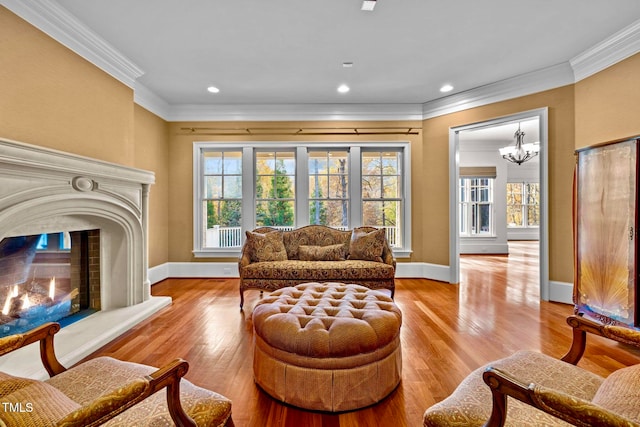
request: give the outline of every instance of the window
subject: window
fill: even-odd
[[[203,241],[203,246],[207,248],[232,247],[239,247],[241,243],[240,227],[242,216],[242,151],[204,151],[202,155],[203,165],[203,187],[201,208],[202,212],[202,218],[205,223]]]
[[[463,237],[486,236],[494,236],[493,217],[493,190],[494,178],[462,178],[460,181],[460,233]]]
[[[249,142],[237,143],[216,143],[194,142],[194,253],[196,257],[233,256],[238,254],[246,231],[262,226],[290,229],[310,224],[320,224],[342,229],[350,229],[363,225],[384,228],[396,257],[408,256],[410,252],[410,163],[409,143],[398,142],[350,144],[344,143],[285,143]]]
[[[308,167],[309,175],[309,224],[321,224],[345,230],[349,228],[349,190],[348,151],[331,151],[327,150],[319,151],[309,151]]]
[[[293,228],[295,221],[295,189],[296,163],[294,151],[284,151],[282,152],[257,152],[255,164],[256,177],[255,186],[255,226],[272,226],[287,229]]]
[[[401,153],[394,151],[387,152],[365,151],[362,155],[362,225],[385,228],[388,240],[392,246],[401,245],[400,234],[396,232],[401,225],[403,199],[401,195],[402,169]]]
[[[515,183],[507,183],[507,226],[512,228],[525,227],[538,227],[540,224],[540,187],[539,183],[525,182],[519,182]]]

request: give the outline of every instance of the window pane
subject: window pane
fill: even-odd
[[[382,173],[380,157],[380,153],[370,153],[366,152],[362,154],[362,172],[363,176],[368,175],[381,175]]]
[[[226,176],[224,179],[224,191],[223,198],[227,199],[229,198],[233,198],[242,199],[242,176]]]
[[[383,177],[383,197],[388,198],[399,198],[398,177],[394,176]]]
[[[294,224],[294,201],[275,201],[261,201],[256,203],[256,226],[281,226],[292,227]]]
[[[347,229],[348,227],[348,208],[347,201],[339,201],[317,200],[309,202],[309,211],[310,215],[309,222],[311,224],[316,224],[325,225],[338,228]]]
[[[231,174],[242,174],[242,152],[227,152],[224,156],[224,164],[223,162],[224,169],[224,173],[228,175]]]
[[[329,173],[334,174],[348,174],[348,164],[347,160],[348,152],[344,151],[331,151],[329,154]]]
[[[270,175],[271,176],[257,176],[256,185],[256,198],[260,199],[265,198],[274,198],[274,181],[275,177]]]
[[[205,179],[205,198],[209,199],[216,198],[222,198],[222,176],[206,176]]]
[[[204,246],[209,248],[230,247],[239,247],[241,244],[241,223],[242,203],[239,199],[229,201],[205,201],[203,205],[205,213],[206,227],[205,226]]]
[[[388,175],[389,174],[400,174],[400,167],[399,154],[401,153],[395,152],[388,152],[382,154],[382,163],[383,173]]]
[[[381,198],[382,193],[381,190],[381,176],[363,176],[362,181],[362,197],[366,199],[375,198]]]
[[[286,199],[293,198],[295,193],[295,177],[291,176],[277,175],[275,179],[276,184],[275,193],[275,198],[280,199]]]
[[[345,175],[338,176],[329,176],[329,198],[341,198],[345,199],[348,198],[348,177]]]
[[[222,152],[204,152],[204,175],[215,174],[222,174]]]
[[[309,152],[309,174],[327,174],[327,152]]]
[[[322,175],[314,175],[309,177],[309,197],[315,199],[319,199],[326,198],[328,193],[329,193],[327,177]]]
[[[523,226],[522,209],[521,205],[514,205],[510,206],[507,206],[507,227],[519,227]]]
[[[529,206],[527,211],[528,215],[528,225],[531,226],[539,226],[540,224],[540,210],[539,205],[534,205],[536,206]]]

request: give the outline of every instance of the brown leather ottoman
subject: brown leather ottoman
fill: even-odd
[[[402,365],[400,339],[401,311],[385,293],[358,285],[337,283],[307,283],[274,291],[257,304],[253,312],[254,342],[254,377],[257,384],[271,396],[286,403],[307,409],[336,412],[356,409],[376,403],[393,391],[400,382]]]

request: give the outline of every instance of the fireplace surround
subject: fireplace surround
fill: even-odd
[[[0,238],[67,231],[100,230],[100,299],[101,311],[64,328],[56,337],[57,356],[63,364],[73,364],[170,303],[170,297],[151,297],[148,275],[147,231],[148,225],[148,195],[155,178],[152,172],[119,165],[59,151],[0,138]],[[39,378],[46,374],[39,366],[38,349],[30,345],[24,352],[0,357],[0,371]]]

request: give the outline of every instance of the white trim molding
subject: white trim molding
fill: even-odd
[[[431,118],[559,87],[577,82],[610,66],[640,51],[640,19],[632,24],[570,60],[547,68],[500,81],[424,103],[390,104],[279,104],[265,105],[243,104],[194,105],[185,104],[171,105],[136,81],[143,75],[144,71],[56,2],[44,0],[0,0],[0,4],[73,51],[134,90],[134,102],[167,121],[278,121],[283,120],[332,121],[421,120]]]
[[[423,119],[428,119],[502,101],[564,86],[574,83],[574,75],[569,63],[565,62],[551,67],[507,79],[425,103],[423,105]]]
[[[573,284],[571,283],[553,281],[549,281],[549,300],[554,302],[558,302],[573,305]]]
[[[570,60],[575,76],[575,83],[601,71],[639,52],[640,52],[640,19],[601,42],[583,52]]]
[[[360,120],[371,121],[422,120],[422,104],[408,104],[230,104],[208,105],[173,105],[166,120],[171,121],[287,121],[291,120],[310,121],[356,121]]]

